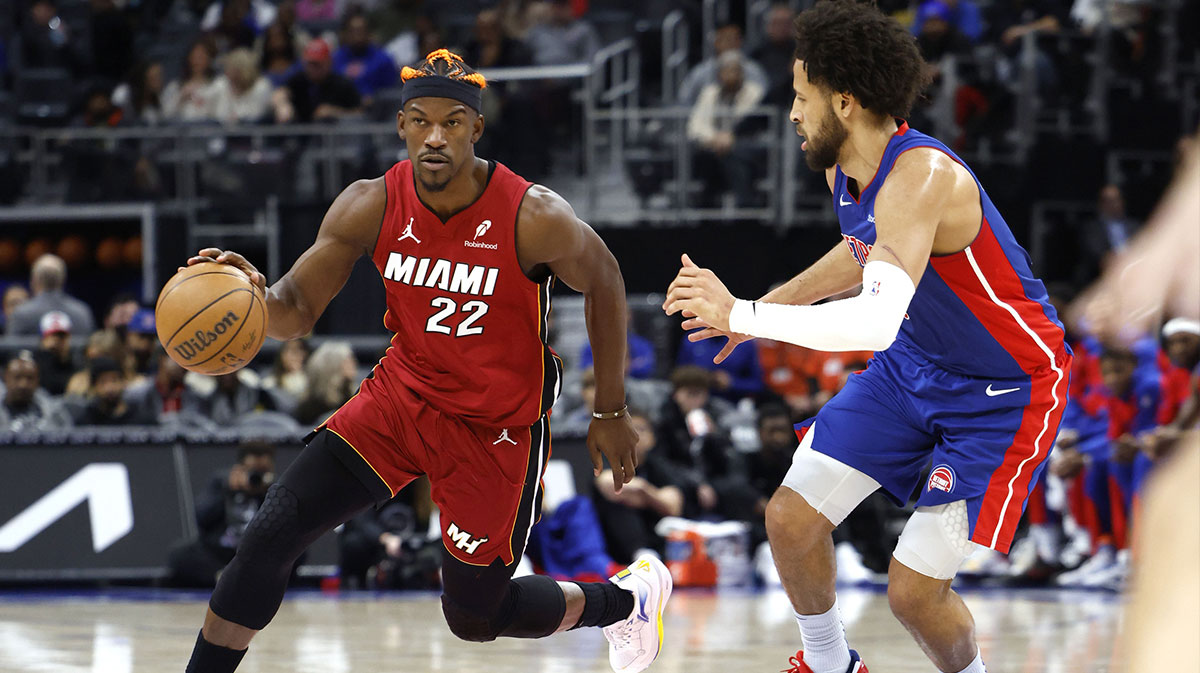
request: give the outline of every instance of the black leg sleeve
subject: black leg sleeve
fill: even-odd
[[[531,576],[511,580],[516,564],[505,566],[498,560],[488,567],[474,566],[461,562],[443,549],[443,609],[450,631],[463,640],[482,642],[493,640],[497,637],[540,638],[554,633],[562,622],[566,609],[565,596],[555,580],[546,576]]]
[[[333,452],[331,444],[343,442],[335,433],[323,431],[318,433],[276,484],[272,485],[261,508],[248,527],[235,556],[220,576],[210,602],[211,609],[218,617],[258,631],[268,624],[279,608],[293,565],[302,552],[322,535],[377,501],[378,497]]]

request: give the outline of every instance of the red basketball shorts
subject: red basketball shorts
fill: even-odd
[[[392,496],[422,474],[430,477],[432,501],[439,507],[443,544],[454,557],[470,565],[488,566],[498,557],[508,566],[522,554],[532,525],[539,517],[542,497],[541,480],[551,449],[549,418],[543,417],[532,426],[503,428],[481,427],[432,408],[413,392],[401,386],[389,386],[383,396],[368,378],[361,391],[334,414],[323,426],[343,439],[374,473],[359,476],[369,481],[377,478]]]

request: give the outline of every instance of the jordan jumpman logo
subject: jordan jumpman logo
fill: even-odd
[[[410,218],[410,220],[402,234],[403,235],[396,240],[401,241],[407,239],[405,238],[410,238],[420,245],[421,240],[414,235],[412,231],[413,222],[415,218]]]
[[[498,439],[492,444],[496,445],[502,442],[507,442],[512,444],[517,445],[516,441],[510,438],[508,429],[504,429]]]

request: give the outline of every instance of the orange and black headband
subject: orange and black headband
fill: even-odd
[[[446,50],[442,49],[431,53],[420,70],[408,67],[403,68],[401,75],[403,86],[401,97],[401,107],[413,99],[423,97],[438,97],[456,100],[479,112],[481,108],[482,89],[487,87],[486,79],[478,73],[467,72],[460,57]],[[438,60],[446,61],[448,72],[444,75],[433,72],[432,63]]]

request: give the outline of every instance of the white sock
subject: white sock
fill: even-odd
[[[981,652],[977,652],[977,654],[973,661],[965,668],[957,673],[986,673],[986,669],[982,659]]]
[[[846,673],[851,661],[836,599],[834,605],[824,613],[812,615],[796,615],[803,642],[803,661],[816,673]]]

